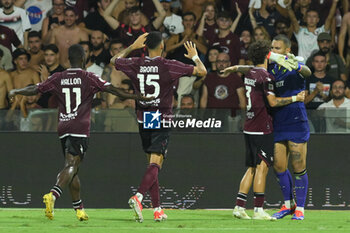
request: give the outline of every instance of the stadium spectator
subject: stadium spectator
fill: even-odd
[[[145,12],[144,14],[143,10],[145,9],[141,9],[140,1],[138,0],[115,0],[113,1],[118,1],[118,3],[114,9],[112,15],[115,19],[119,19],[117,20],[122,24],[130,25],[130,23],[129,10],[134,7],[138,7],[140,8],[141,22],[142,25],[146,25],[149,24],[149,18],[153,17],[154,13],[154,7],[153,0],[149,1],[150,0],[146,0],[148,4],[147,3],[148,7],[152,10],[147,9],[147,13]],[[145,2],[144,0],[143,3]],[[145,15],[147,14],[148,16]]]
[[[52,0],[26,0],[24,6],[24,8],[28,14],[31,25],[31,29],[39,32],[42,28],[43,21],[45,17],[47,17],[49,12],[52,8]]]
[[[13,61],[16,67],[15,70],[10,73],[12,80],[14,88],[18,89],[19,88],[23,88],[31,84],[36,84],[40,82],[39,76],[37,72],[30,68],[29,67],[30,55],[25,49],[21,48],[17,49],[13,52]]]
[[[268,33],[265,28],[261,26],[256,26],[258,27],[254,28],[254,41],[261,41],[265,40],[270,41],[271,39],[270,35]]]
[[[28,96],[43,93],[50,92],[57,96],[61,101],[59,103],[58,135],[61,140],[63,152],[65,157],[65,163],[63,168],[60,172],[57,177],[56,183],[49,192],[43,196],[43,201],[46,206],[45,214],[48,219],[52,220],[54,217],[54,208],[55,202],[61,195],[64,188],[68,187],[71,194],[73,207],[76,212],[77,220],[84,221],[88,220],[88,215],[86,214],[80,194],[80,181],[78,175],[79,166],[84,156],[88,146],[88,139],[90,132],[90,118],[91,106],[94,94],[99,91],[107,91],[126,98],[134,98],[143,101],[150,101],[150,99],[126,93],[99,78],[95,75],[81,69],[85,66],[85,53],[82,47],[76,44],[68,48],[69,58],[71,68],[63,72],[54,74],[51,78],[37,85],[32,85],[21,89],[11,90],[9,97],[13,98],[17,95],[23,95]],[[71,89],[77,95],[70,95]],[[75,83],[71,82],[74,78]]]
[[[245,95],[244,86],[242,80],[238,75],[234,73],[230,74],[212,73],[208,73],[203,85],[202,94],[200,101],[200,107],[210,109],[231,109],[232,116],[236,116],[236,110],[245,108]],[[220,53],[217,58],[216,64],[219,72],[230,66],[230,56],[226,53]]]
[[[293,31],[298,43],[298,55],[304,58],[305,62],[314,50],[318,50],[317,37],[320,33],[329,31],[333,20],[338,0],[334,0],[326,21],[325,24],[320,27],[317,26],[319,21],[319,14],[317,10],[309,9],[306,14],[306,23],[307,23],[306,27],[300,26],[291,7],[291,0],[288,0],[287,8],[289,17],[293,26]]]
[[[77,19],[77,23],[83,22],[82,21],[83,19],[86,14],[88,13],[89,9],[89,2],[91,1],[83,0],[65,0],[65,5],[66,3],[67,7],[70,7],[74,9],[78,17]]]
[[[114,102],[109,106],[109,108],[114,109],[121,109],[130,108],[135,109],[135,100],[131,99],[121,98],[116,98]],[[126,92],[131,94],[135,92],[134,91],[131,80],[129,79],[125,79],[121,81],[120,88]]]
[[[97,65],[97,64],[93,62],[91,58],[92,50],[92,45],[87,41],[81,41],[79,44],[83,47],[85,54],[86,63],[85,65],[86,71],[91,72],[98,76],[99,77],[101,77],[103,72],[103,68]]]
[[[300,26],[302,26],[306,27],[307,25],[306,21],[305,21],[307,17],[307,13],[310,8],[312,0],[298,0],[296,4],[294,4],[294,9],[293,9],[295,13],[296,18]],[[316,9],[318,8],[314,8],[312,9]]]
[[[88,41],[89,39],[87,33],[79,27],[76,24],[78,17],[74,9],[67,7],[64,11],[64,16],[65,24],[53,29],[52,36],[49,44],[56,44],[59,49],[60,53],[60,64],[64,67],[69,67],[68,54],[68,49],[71,45],[79,43],[81,41]]]
[[[127,79],[127,76],[122,72],[115,69],[114,70],[114,65],[113,63],[109,63],[109,64],[105,66],[102,76],[102,79],[109,82],[113,85],[119,88],[121,84],[124,79]],[[110,43],[110,49],[109,49],[111,57],[115,56],[117,54],[122,51],[125,47],[121,41],[119,40],[112,40]],[[108,93],[107,96],[104,96],[103,99],[106,99],[107,103],[107,107],[111,105],[115,102],[118,97]]]
[[[141,18],[141,9],[136,6],[133,7],[128,10],[130,23],[129,25],[123,24],[111,16],[113,10],[118,2],[119,1],[113,1],[105,11],[103,15],[106,20],[113,29],[117,31],[114,32],[114,37],[121,39],[124,45],[128,46],[132,44],[140,35],[148,31],[158,30],[163,23],[166,13],[163,8],[159,1],[160,0],[153,0],[153,2],[156,7],[158,15],[156,19],[152,22],[146,25],[142,25]],[[139,49],[138,51],[134,51],[129,55],[130,57],[135,56],[139,56],[137,57],[143,56],[147,55],[145,49]]]
[[[8,72],[0,68],[0,110],[5,109],[9,107],[9,104],[7,99],[7,95],[9,92],[9,91],[13,89],[13,86],[11,78]],[[1,49],[0,51],[0,60],[2,59],[3,55],[3,53]],[[1,123],[0,126],[1,128]]]
[[[11,71],[13,68],[14,67],[12,61],[12,54],[10,50],[6,47],[0,44],[0,50],[2,51],[3,55],[1,60],[0,61],[0,68],[9,71]]]
[[[194,109],[195,107],[195,103],[193,95],[189,94],[187,95],[183,95],[181,99],[180,108],[183,109]]]
[[[316,110],[320,110],[321,114],[319,114],[324,116],[326,123],[326,133],[342,133],[349,132],[350,126],[350,119],[347,114],[350,109],[350,99],[345,97],[345,89],[346,85],[343,80],[337,80],[333,82],[331,92],[332,99],[329,102],[321,104]]]
[[[44,47],[44,65],[40,65],[40,77],[42,81],[49,79],[47,78],[57,72],[61,72],[65,70],[64,69],[59,63],[59,51],[56,45],[54,44],[50,44]],[[41,107],[46,108],[57,108],[58,104],[56,98],[50,93],[45,93],[40,96],[38,103]]]
[[[17,35],[14,30],[9,28],[2,25],[0,25],[0,45],[2,45],[12,52],[13,49],[11,48],[17,48],[21,46],[21,42],[18,38]]]
[[[44,52],[42,49],[42,44],[41,35],[39,32],[35,31],[30,31],[28,34],[28,51],[31,57],[29,64],[30,67],[35,70],[39,70],[39,66],[44,63]]]
[[[8,27],[14,30],[16,33],[21,42],[24,46],[24,48],[27,48],[28,44],[28,32],[31,28],[31,25],[28,17],[24,9],[19,8],[15,6],[14,5],[14,0],[1,0],[2,6],[0,10],[0,24],[4,26]]]
[[[215,4],[211,2],[208,2],[204,7],[204,11],[202,16],[199,22],[199,24],[196,31],[196,35],[203,36],[207,43],[210,41],[214,40],[215,35],[218,33],[218,26],[216,21],[216,17],[217,11]]]
[[[163,38],[169,38],[171,35],[176,34],[182,33],[184,30],[184,28],[182,22],[182,17],[173,13],[172,11],[171,4],[172,0],[160,0],[161,3],[163,7],[166,12],[166,16],[163,23],[165,29],[163,33]]]
[[[204,8],[204,6],[207,2],[211,3],[215,3],[215,0],[180,0],[182,7],[182,11],[185,12],[190,12],[190,11],[194,13],[196,17],[196,19],[200,19],[201,16]]]
[[[312,64],[314,71],[312,75],[306,79],[305,99],[304,103],[305,103],[307,109],[315,110],[320,104],[327,102],[330,98],[329,94],[330,94],[331,85],[335,79],[326,73],[326,68],[327,64],[326,57],[323,52],[319,52],[314,54]],[[319,115],[317,111],[309,111],[308,115],[316,132],[325,132],[325,122],[323,118]]]
[[[184,43],[187,41],[193,41],[196,45],[198,55],[206,54],[207,50],[205,43],[204,38],[196,35],[194,30],[195,24],[195,16],[193,12],[188,12],[183,14],[182,18],[184,27],[184,32],[176,35],[173,35],[167,40],[166,45],[167,58],[172,59],[176,59],[174,60],[180,61],[186,64],[195,64],[192,60],[183,56],[187,52]],[[178,100],[180,100],[183,95],[190,94],[192,90],[194,81],[195,83],[196,77],[194,76],[184,76],[179,79],[179,82],[177,90]],[[180,107],[180,101],[178,101],[178,107]]]
[[[236,45],[240,45],[239,37],[232,32],[232,27],[234,26],[232,22],[231,16],[228,12],[224,11],[225,12],[220,12],[218,13],[217,22],[219,30],[214,39],[208,43],[210,47],[213,46],[220,46],[222,50],[223,51],[229,54],[231,60],[230,60],[232,65],[240,64],[244,64],[244,60],[242,59],[240,51],[240,47]]]
[[[343,61],[346,65],[346,68],[350,68],[350,24],[350,12],[349,12],[345,14],[342,20],[340,32],[339,34],[338,49],[339,56],[341,57]],[[345,42],[346,38],[346,36],[348,36],[348,40],[347,43]],[[345,50],[346,57],[344,56],[344,52]]]
[[[251,32],[248,30],[244,30],[241,32],[240,41],[241,55],[245,65],[250,65],[251,63],[248,58],[248,51],[249,47],[252,42],[253,39],[252,38]]]
[[[65,1],[63,0],[53,0],[53,5],[51,14],[47,15],[43,21],[41,31],[44,44],[47,44],[50,40],[53,29],[56,28],[65,23],[64,18]]]
[[[28,116],[29,110],[34,109],[38,109],[42,108],[41,106],[37,104],[38,99],[40,98],[40,94],[34,94],[36,95],[27,96],[23,96],[22,101],[21,99],[20,107],[21,113],[23,118],[27,118]]]
[[[99,30],[109,37],[111,37],[113,33],[113,30],[106,21],[103,16],[104,12],[111,2],[111,0],[98,0],[97,3],[97,9],[94,11],[89,13],[83,22],[84,22],[83,26],[90,30]]]
[[[208,72],[216,72],[217,70],[216,63],[217,57],[218,55],[221,51],[219,47],[212,47],[208,49],[206,61],[206,67]]]
[[[331,40],[331,36],[327,33],[323,32],[325,33],[320,33],[317,38],[317,42],[319,47],[319,51],[314,51],[314,53],[322,52],[326,56],[327,62],[327,67],[326,71],[327,75],[332,77],[335,79],[341,79],[345,82],[347,80],[345,64],[339,55],[333,52]],[[306,64],[308,67],[312,67],[312,62],[313,54],[307,59]]]
[[[91,34],[90,42],[92,46],[92,57],[91,59],[99,66],[103,68],[105,67],[105,65],[109,64],[111,56],[110,55],[108,51],[104,47],[105,37],[104,39],[103,33],[99,30],[93,30]]]
[[[206,75],[206,69],[196,53],[195,45],[191,42],[186,42],[187,53],[185,56],[194,60],[196,66],[190,66],[174,60],[167,60],[161,57],[164,47],[164,42],[160,32],[151,32],[142,35],[130,46],[122,51],[110,60],[115,64],[115,68],[126,73],[133,83],[136,93],[141,93],[147,96],[157,98],[151,101],[138,101],[137,118],[139,122],[145,121],[143,112],[156,111],[152,117],[160,118],[164,121],[169,122],[169,118],[172,114],[172,108],[173,88],[179,78],[184,75],[188,76],[193,75],[203,76]],[[142,209],[142,201],[147,191],[149,191],[154,209],[154,221],[161,221],[167,218],[160,206],[160,200],[158,174],[161,168],[166,155],[169,138],[170,129],[161,127],[160,129],[148,129],[140,122],[139,129],[144,152],[146,153],[149,164],[136,194],[129,199],[129,205],[135,212],[136,221],[143,222]],[[139,71],[147,61],[149,67],[155,67],[154,76],[160,78],[154,80],[152,85],[144,85],[141,80],[141,75],[146,83],[149,78],[148,71],[140,72]],[[136,58],[126,59],[125,57],[133,50],[145,47],[149,49],[149,57],[143,58]]]

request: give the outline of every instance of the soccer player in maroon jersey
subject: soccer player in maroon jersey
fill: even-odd
[[[145,115],[153,112],[153,118],[161,117],[162,122],[167,122],[171,121],[173,93],[178,80],[182,76],[190,76],[194,75],[201,76],[205,76],[207,72],[203,64],[198,57],[195,44],[189,41],[184,44],[187,51],[186,57],[191,59],[195,62],[196,66],[184,64],[178,61],[165,59],[161,57],[164,47],[164,43],[161,32],[151,32],[142,35],[130,46],[116,55],[111,59],[111,63],[115,63],[115,68],[125,73],[132,80],[136,93],[140,93],[148,97],[154,97],[153,101],[138,101],[137,106],[137,118],[139,123],[139,131],[142,141],[143,150],[147,154],[149,165],[144,175],[141,183],[136,194],[129,199],[129,205],[135,212],[136,221],[143,222],[142,209],[142,198],[148,190],[152,200],[152,205],[154,209],[154,220],[158,222],[167,218],[160,206],[159,188],[158,179],[158,173],[165,157],[169,140],[169,128],[149,129],[143,125]],[[125,58],[130,52],[144,47],[148,48],[149,56],[143,58],[137,57],[129,58]]]
[[[267,59],[266,57],[270,50],[270,43],[266,41],[259,41],[254,43],[249,47],[248,56],[253,63],[255,67],[245,66],[235,66],[225,69],[224,72],[239,72],[246,73],[244,80],[247,101],[246,114],[246,120],[244,126],[244,132],[246,148],[246,165],[248,168],[241,181],[239,191],[237,196],[236,205],[233,211],[234,216],[241,219],[250,219],[245,210],[245,206],[248,193],[252,184],[254,193],[254,210],[253,219],[266,220],[275,220],[276,218],[272,217],[263,210],[264,197],[266,178],[268,171],[268,167],[272,165],[274,153],[273,127],[272,118],[269,112],[269,107],[280,107],[298,101],[303,102],[305,97],[304,90],[295,96],[287,97],[276,97],[274,91],[274,78],[267,70]]]
[[[49,219],[53,219],[54,215],[54,201],[60,197],[64,188],[68,186],[72,197],[73,205],[79,220],[88,220],[88,216],[84,210],[82,201],[80,197],[80,181],[78,175],[79,166],[84,156],[88,146],[88,139],[90,131],[90,116],[93,97],[95,93],[101,91],[110,93],[124,98],[128,98],[144,100],[151,100],[151,98],[146,98],[142,96],[127,93],[117,88],[90,72],[84,71],[85,65],[85,54],[83,48],[79,44],[70,46],[68,53],[71,66],[72,67],[63,72],[58,72],[54,74],[45,81],[41,83],[21,89],[10,90],[9,97],[12,98],[17,94],[24,95],[34,95],[38,93],[43,93],[50,92],[58,99],[59,111],[58,134],[61,141],[62,147],[65,157],[65,163],[64,167],[58,175],[56,183],[48,194],[44,195],[43,200],[46,206],[45,214]]]

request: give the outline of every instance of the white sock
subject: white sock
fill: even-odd
[[[286,207],[286,208],[290,209],[291,207],[291,201],[289,200],[285,200],[284,203]]]
[[[156,207],[155,209],[154,207],[154,212],[162,210],[161,209],[161,207]]]
[[[245,210],[245,208],[240,206],[236,206],[238,210]]]
[[[143,195],[141,193],[137,192],[136,195],[140,202],[142,202],[143,198]]]
[[[304,207],[298,207],[297,205],[296,210],[301,211],[304,215]]]
[[[56,199],[57,198],[53,195],[52,195],[53,199],[54,203]]]
[[[262,207],[254,207],[254,212],[263,212],[264,211]]]

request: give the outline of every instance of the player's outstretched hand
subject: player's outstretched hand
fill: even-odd
[[[184,56],[190,59],[191,59],[195,56],[198,56],[195,43],[192,42],[192,41],[188,41],[184,43],[184,45],[187,51],[187,54],[184,54]]]
[[[302,102],[304,102],[305,98],[305,91],[302,91],[298,93],[296,97],[297,99],[297,101]]]
[[[233,72],[237,72],[238,68],[238,66],[231,66],[226,68],[220,72],[222,75],[228,75]]]
[[[143,101],[151,101],[155,99],[154,97],[147,97],[141,94],[137,94],[138,98],[138,100]]]
[[[149,33],[145,33],[141,35],[134,41],[134,43],[132,45],[132,49],[134,50],[144,48],[145,46],[145,42],[147,37]]]
[[[11,91],[10,89],[8,96],[11,101],[13,101],[13,100],[16,95],[16,91],[17,90],[13,89]]]

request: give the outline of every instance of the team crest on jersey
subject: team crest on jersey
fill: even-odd
[[[226,43],[228,46],[231,42],[231,40],[227,40]]]
[[[6,35],[4,34],[0,34],[0,38],[3,40],[7,39],[6,38]]]
[[[227,98],[228,96],[229,95],[227,86],[224,85],[220,85],[216,87],[215,90],[214,96],[218,99],[223,100]]]

